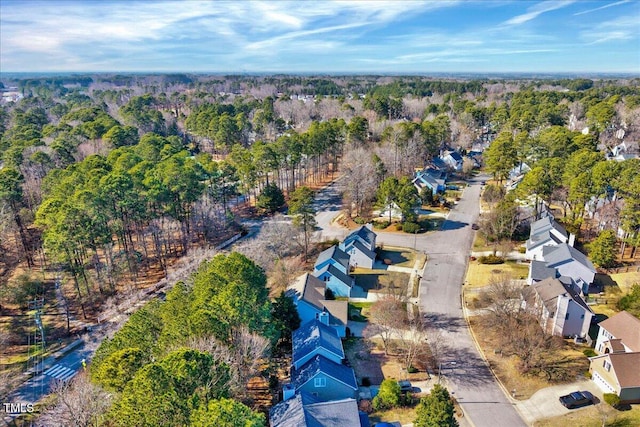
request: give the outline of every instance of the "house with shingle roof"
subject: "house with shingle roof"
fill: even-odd
[[[345,337],[348,318],[348,302],[344,300],[329,300],[325,299],[325,291],[326,283],[307,272],[297,278],[286,290],[285,294],[291,298],[296,306],[302,324],[315,319],[326,319],[326,323],[335,329],[340,337]]]
[[[640,319],[639,319],[626,311],[622,311],[598,324],[599,330],[596,341],[595,350],[600,353],[619,352],[617,351],[630,352],[640,352]]]
[[[359,267],[372,269],[375,262],[376,255],[375,251],[376,245],[376,234],[372,231],[370,223],[360,227],[349,234],[339,246],[340,249],[349,255],[349,261],[351,266],[355,267]]]
[[[320,253],[314,266],[314,270],[313,275],[322,281],[326,283],[326,287],[331,290],[336,297],[349,297],[352,288],[356,281],[349,275],[350,263],[348,254],[335,245]]]
[[[322,355],[333,362],[341,364],[345,356],[341,339],[338,335],[336,330],[318,319],[314,319],[302,325],[292,333],[292,345],[293,351],[292,360],[292,364],[295,369],[299,369],[305,363],[317,355]]]
[[[588,293],[588,286],[593,283],[596,273],[596,269],[588,258],[581,252],[566,243],[555,246],[547,246],[543,247],[543,259],[549,267],[555,268],[558,272],[558,276],[567,276],[572,278],[577,285],[581,288],[583,293]]]
[[[295,393],[307,392],[321,401],[327,401],[344,399],[349,398],[355,398],[358,387],[355,375],[353,369],[343,364],[339,364],[321,355],[316,355],[298,368],[292,368],[291,377],[291,385]]]
[[[292,398],[279,403],[272,408],[269,415],[270,427],[369,427],[370,424],[366,413],[360,412],[356,400],[351,398],[325,402],[320,401],[313,396],[307,393],[300,393]]]
[[[538,318],[541,326],[548,334],[566,337],[575,336],[583,337],[587,336],[593,313],[586,303],[570,284],[563,283],[555,278],[548,278],[523,289],[522,294],[522,308],[535,314]]]
[[[540,260],[542,256],[543,247],[548,246],[557,246],[563,243],[573,246],[575,239],[575,235],[569,233],[551,216],[545,216],[531,224],[530,236],[526,243],[526,250],[525,255],[528,260]]]

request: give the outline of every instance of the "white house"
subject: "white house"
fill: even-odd
[[[354,267],[373,268],[376,256],[375,250],[376,244],[376,234],[372,231],[370,223],[360,227],[349,234],[339,246],[339,248],[349,255],[349,259],[350,265]]]
[[[548,267],[554,268],[558,271],[558,275],[571,277],[577,283],[582,284],[582,293],[588,293],[588,286],[593,283],[596,273],[596,269],[586,256],[576,249],[566,243],[555,246],[547,246],[543,247],[543,252],[542,256]]]
[[[538,316],[541,326],[548,334],[566,337],[575,336],[583,337],[587,336],[593,313],[580,295],[557,279],[549,278],[524,288],[523,293],[522,308],[531,312]]]
[[[566,243],[571,246],[574,246],[575,235],[567,233],[565,229],[550,216],[546,216],[531,224],[530,238],[526,241],[526,251],[525,255],[528,260],[540,260],[542,257],[542,251],[544,246],[556,246],[562,243]]]
[[[599,330],[595,346],[595,350],[602,354],[621,351],[626,352],[640,352],[640,319],[625,311],[622,311],[598,324]]]

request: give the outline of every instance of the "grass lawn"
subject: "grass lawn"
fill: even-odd
[[[353,320],[363,322],[367,322],[368,318],[369,311],[373,303],[369,303],[353,302],[348,304],[349,320]]]
[[[549,382],[544,376],[528,375],[522,375],[518,367],[518,358],[514,356],[500,355],[499,350],[500,346],[495,332],[484,327],[477,317],[471,317],[470,321],[471,327],[484,354],[496,375],[505,387],[509,390],[516,390],[515,399],[525,400],[531,397],[536,391],[549,386],[560,384]],[[574,380],[577,374],[588,372],[589,363],[587,358],[582,352],[586,347],[579,347],[567,343],[563,348],[551,355],[549,361],[557,368],[557,375],[565,374],[570,380]]]
[[[513,279],[526,279],[528,272],[528,264],[520,264],[513,261],[508,261],[502,264],[493,265],[481,264],[476,261],[469,262],[469,263],[466,278],[467,286],[472,287],[482,287],[489,284],[491,276],[495,274],[501,274],[505,273],[510,274]]]
[[[415,412],[415,408],[411,407],[401,407],[383,411],[377,411],[370,414],[369,418],[371,425],[375,425],[377,423],[385,421],[388,422],[399,422],[403,425],[411,423],[415,420],[416,415]]]
[[[611,427],[629,427],[640,426],[640,405],[632,405],[631,410],[625,411],[619,411],[611,407],[605,403],[600,404],[588,407],[576,412],[571,412],[565,415],[537,421],[534,425],[536,427],[565,427],[570,426],[593,427],[599,427],[603,425]],[[606,418],[606,423],[603,424],[603,418]]]
[[[376,291],[388,293],[397,293],[406,294],[407,287],[409,279],[409,274],[384,270],[357,269],[352,274],[355,279],[356,285],[360,286],[366,291]]]
[[[386,246],[386,247],[377,249],[378,257],[381,261],[387,259],[391,261],[391,265],[403,267],[407,267],[412,268],[414,264],[415,258],[415,253],[413,250]]]
[[[633,284],[640,284],[640,272],[628,272],[626,273],[619,273],[610,275],[611,279],[617,283],[623,294],[627,293],[630,289]]]

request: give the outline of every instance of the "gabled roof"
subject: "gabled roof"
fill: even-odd
[[[355,376],[353,369],[344,365],[336,363],[320,355],[318,355],[308,361],[298,369],[292,369],[291,381],[295,388],[297,390],[318,374],[321,373],[355,390],[358,388]]]
[[[344,240],[345,243],[350,240],[359,237],[371,245],[375,240],[376,234],[370,229],[365,225],[363,225],[346,236]]]
[[[314,319],[302,325],[292,333],[293,359],[294,364],[308,355],[320,347],[333,354],[340,359],[344,359],[345,356],[341,340],[334,328],[324,324],[318,320]]]
[[[318,277],[327,272],[342,282],[349,287],[353,286],[352,285],[352,278],[331,264],[328,264],[313,274]]]
[[[549,230],[544,231],[537,234],[533,234],[526,242],[526,248],[531,249],[538,246],[542,244],[549,243],[559,244],[564,242],[567,240],[561,240],[553,233]]]
[[[460,162],[463,160],[461,155],[456,151],[450,151],[446,153],[444,157],[449,156],[454,160],[458,162]]]
[[[624,344],[634,352],[640,352],[640,320],[626,311],[623,311],[599,323],[600,327],[605,329],[616,338],[621,339]]]
[[[336,245],[335,245],[320,253],[317,259],[315,264],[316,266],[321,264],[328,260],[332,259],[342,265],[347,269],[349,268],[349,255],[343,251]]]
[[[320,402],[312,396],[307,393],[302,392],[290,399],[279,403],[272,408],[270,412],[270,426],[275,427],[359,427],[362,426],[356,399],[347,399],[325,402]]]
[[[608,345],[610,346],[611,352],[617,353],[618,352],[625,352],[625,348],[623,343],[621,339],[612,339],[608,341]]]
[[[532,260],[530,266],[530,273],[531,279],[537,281],[541,281],[548,278],[553,278],[557,277],[557,272],[555,268],[547,266],[546,262],[542,261]]]
[[[549,278],[533,284],[531,287],[539,296],[551,317],[554,315],[557,307],[557,299],[561,296],[569,297],[586,310],[591,312],[591,310],[586,303],[575,291],[571,289],[556,278]]]
[[[620,353],[610,353],[590,358],[591,361],[603,359],[609,359],[612,366],[613,371],[618,382],[622,388],[627,388],[640,387],[640,369],[637,368],[640,366],[640,352],[626,353],[622,352]]]
[[[375,260],[376,254],[376,253],[372,251],[358,240],[353,240],[353,241],[346,245],[345,246],[345,251],[348,247],[353,246],[361,252],[365,254],[369,259]]]
[[[548,266],[555,266],[571,260],[578,262],[586,267],[595,274],[596,270],[593,265],[583,253],[565,243],[563,243],[557,246],[547,246],[543,247],[543,257]]]
[[[531,236],[545,232],[551,230],[552,228],[556,230],[563,236],[568,239],[568,234],[565,228],[556,221],[554,219],[552,216],[546,216],[531,224],[530,235]]]
[[[346,325],[348,320],[348,302],[343,300],[325,300],[324,295],[326,283],[309,273],[305,273],[297,278],[287,289],[286,295],[296,300],[302,300],[311,305],[320,312],[326,308],[330,315],[330,324],[334,325],[339,324]]]

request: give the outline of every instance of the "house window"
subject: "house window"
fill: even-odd
[[[569,318],[569,313],[567,312],[565,316],[565,320],[568,320]]]
[[[584,319],[585,315],[583,313],[581,316],[581,319]]]
[[[314,379],[314,387],[326,387],[326,378],[324,377],[318,377]]]
[[[610,371],[611,367],[611,365],[606,359],[603,364],[603,367],[608,371]]]

